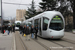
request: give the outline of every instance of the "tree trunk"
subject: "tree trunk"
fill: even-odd
[[[75,6],[73,2],[74,7],[73,8],[73,33],[75,33]],[[73,1],[74,1],[75,0],[73,0]]]
[[[73,7],[73,29],[75,29],[75,5],[74,5],[74,2],[73,2],[74,7]],[[74,1],[74,0],[73,0]]]
[[[75,12],[75,9],[73,7],[73,29],[75,29],[75,14],[74,16]]]

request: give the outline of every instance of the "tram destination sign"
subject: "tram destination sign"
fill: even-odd
[[[20,25],[19,21],[17,24],[18,25]]]
[[[1,15],[1,0],[0,1],[0,17]]]
[[[52,19],[55,20],[60,20],[62,19],[58,16],[56,16]]]
[[[52,20],[51,22],[54,23],[62,23],[62,20],[60,16],[55,16]]]

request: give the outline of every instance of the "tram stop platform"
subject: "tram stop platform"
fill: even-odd
[[[0,50],[12,50],[13,44],[13,33],[10,33],[9,35],[6,33],[2,34],[1,32],[0,34]]]

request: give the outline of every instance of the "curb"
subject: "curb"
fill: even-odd
[[[14,36],[14,50],[16,50],[16,44],[15,33]]]
[[[12,41],[12,46],[11,50],[16,50],[16,44],[15,37],[15,33],[13,33],[13,41],[12,39],[13,43]]]

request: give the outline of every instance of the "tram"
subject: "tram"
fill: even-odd
[[[21,21],[15,21],[15,30],[19,30],[19,27],[21,23]]]
[[[38,31],[37,35],[44,38],[59,39],[62,39],[60,38],[64,37],[64,35],[65,23],[63,15],[59,12],[57,11],[48,11],[44,12],[31,18],[26,20],[26,22],[31,22],[31,26],[32,24],[35,28],[36,24],[38,27]],[[23,23],[25,23],[24,21]]]

